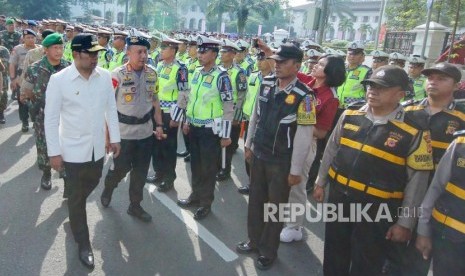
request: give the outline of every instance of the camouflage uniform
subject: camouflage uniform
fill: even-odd
[[[11,33],[6,30],[4,31],[2,31],[0,37],[1,41],[1,45],[5,47],[11,52],[12,50],[15,46],[20,44],[20,41],[22,36],[20,32],[15,31]]]
[[[8,71],[9,65],[10,53],[6,47],[2,46],[0,46],[0,59],[5,67],[5,68],[6,69],[1,72],[3,81],[3,87],[1,92],[0,90],[0,113],[3,113],[7,106],[8,98],[7,92],[8,90]]]
[[[23,83],[23,88],[31,90],[35,98],[31,101],[32,105],[31,113],[35,113],[35,118],[34,127],[36,139],[37,155],[37,161],[40,170],[45,171],[49,171],[51,169],[47,152],[44,128],[44,118],[45,96],[45,92],[51,75],[61,70],[69,65],[69,62],[62,59],[58,66],[52,66],[49,62],[45,55],[42,59],[34,63],[30,66],[27,69]]]

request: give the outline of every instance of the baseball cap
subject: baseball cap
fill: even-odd
[[[277,50],[275,54],[269,57],[269,58],[280,61],[290,59],[295,59],[299,61],[302,61],[303,57],[303,51],[293,43],[285,43],[280,46]]]
[[[426,76],[427,76],[434,73],[441,73],[446,75],[454,79],[455,82],[460,82],[462,75],[460,71],[455,65],[449,63],[443,62],[442,63],[438,63],[433,66],[433,67],[426,69],[422,70],[421,73]]]
[[[386,65],[378,68],[374,71],[370,78],[361,82],[362,84],[367,85],[374,83],[387,88],[399,86],[406,91],[412,91],[409,82],[409,78],[406,72],[402,69],[397,66],[393,65]]]
[[[71,43],[71,47],[72,51],[78,51],[96,52],[98,51],[105,50],[105,48],[99,45],[98,42],[97,38],[95,35],[88,33],[80,33],[73,38]]]

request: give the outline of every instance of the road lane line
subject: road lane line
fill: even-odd
[[[238,255],[230,249],[221,241],[216,237],[206,228],[195,220],[187,211],[181,208],[166,195],[162,193],[155,192],[156,189],[154,185],[146,185],[147,190],[173,213],[177,217],[199,237],[205,242],[223,258],[227,262],[235,261],[238,257]]]

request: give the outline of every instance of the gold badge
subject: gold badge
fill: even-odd
[[[126,102],[131,102],[133,100],[133,96],[129,94],[126,94],[128,95],[124,95],[126,96],[124,97]]]
[[[290,105],[295,103],[296,98],[295,95],[291,94],[290,94],[286,97],[285,102]]]
[[[390,132],[388,137],[384,144],[384,146],[391,148],[392,148],[396,147],[398,143],[403,137],[401,134],[394,132]]]
[[[211,84],[213,80],[213,76],[209,75],[205,78],[205,81],[203,82],[210,84]]]
[[[463,168],[465,168],[465,159],[463,158],[458,158],[457,161],[457,166]]]
[[[450,121],[449,120],[448,125],[445,132],[446,135],[453,135],[456,131],[459,126],[459,123],[456,121]]]

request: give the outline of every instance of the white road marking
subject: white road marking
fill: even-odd
[[[231,250],[221,241],[216,237],[206,228],[195,220],[189,213],[178,206],[167,195],[155,191],[155,185],[146,185],[147,190],[173,213],[177,217],[198,236],[205,242],[223,258],[227,263],[236,260],[239,256]]]

